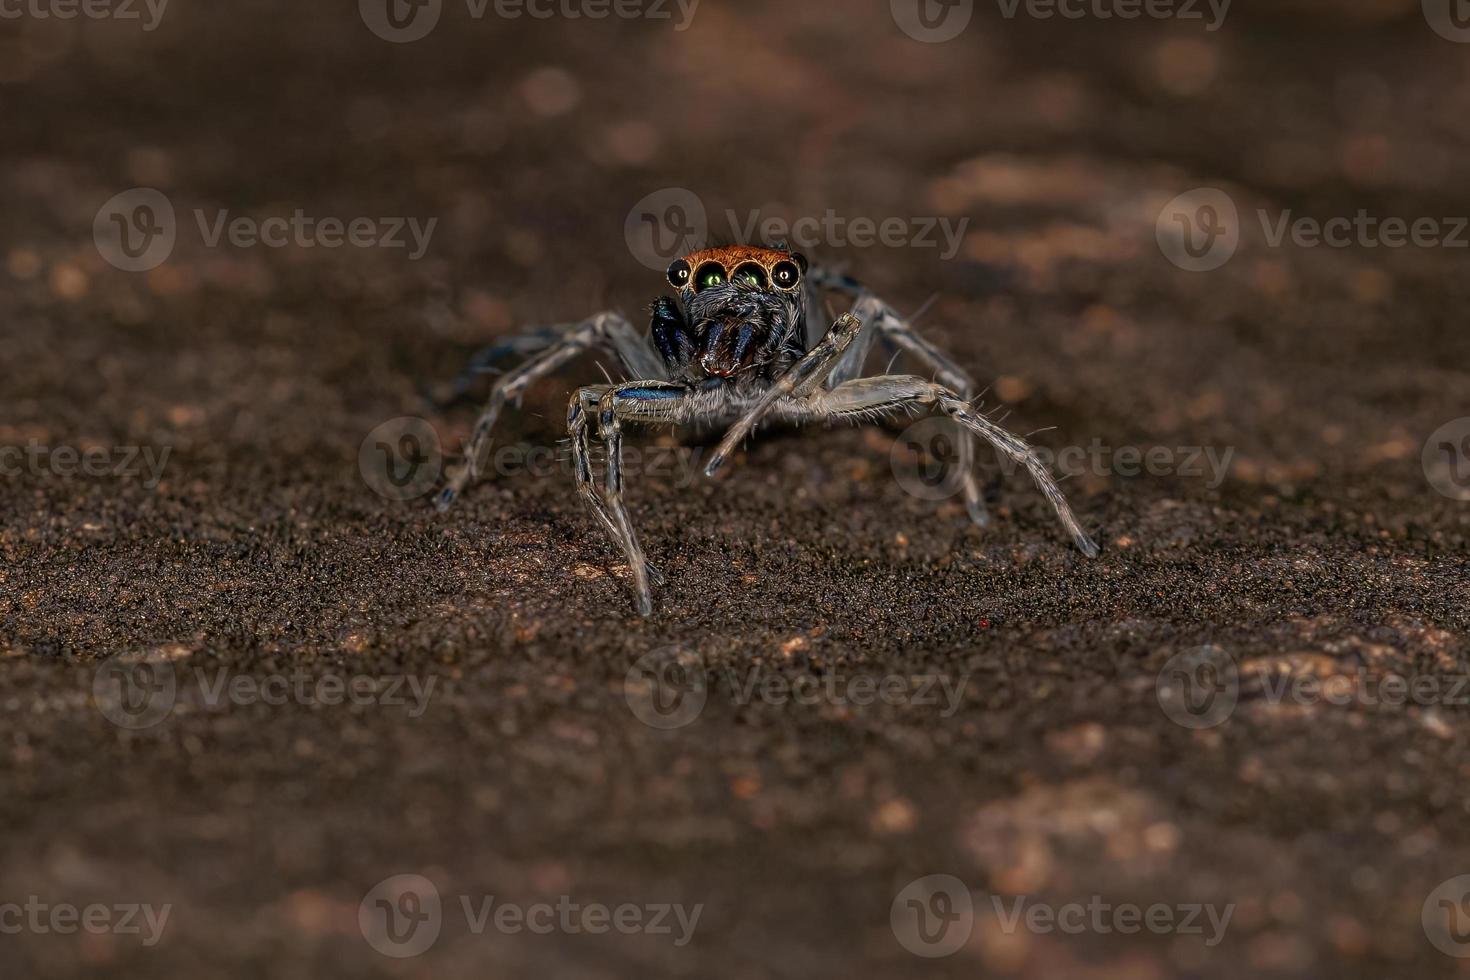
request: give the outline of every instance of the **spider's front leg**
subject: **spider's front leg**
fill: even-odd
[[[850,313],[839,318],[824,337],[784,373],[727,432],[706,467],[705,474],[712,477],[765,415],[780,401],[791,398],[805,398],[819,387],[863,329],[863,321]]]
[[[569,413],[569,427],[572,437],[575,475],[580,493],[616,545],[623,549],[629,566],[639,614],[648,617],[652,612],[650,573],[660,582],[663,578],[647,563],[623,502],[622,423],[627,422],[679,424],[690,420],[693,413],[693,392],[683,385],[660,381],[641,381],[609,386],[597,386],[581,389],[573,398]],[[595,403],[598,413],[598,425],[607,455],[604,495],[599,497],[592,479],[587,442],[588,411]]]
[[[622,532],[605,505],[595,485],[591,466],[589,428],[598,415],[601,398],[609,389],[609,385],[594,385],[578,389],[571,397],[568,409],[567,425],[570,438],[574,477],[579,494],[592,512],[615,546],[626,553],[627,549]],[[645,563],[648,576],[654,584],[663,585],[667,579],[652,563]]]

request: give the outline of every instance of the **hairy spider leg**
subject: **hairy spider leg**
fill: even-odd
[[[666,375],[659,358],[625,318],[614,312],[602,312],[571,327],[558,340],[531,359],[500,378],[493,384],[489,398],[476,423],[461,466],[453,473],[436,499],[436,506],[443,512],[479,475],[482,459],[489,447],[493,427],[507,402],[518,401],[528,386],[585,352],[596,348],[611,349],[631,374],[660,379]]]

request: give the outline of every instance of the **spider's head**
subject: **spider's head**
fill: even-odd
[[[747,246],[732,246],[700,250],[675,261],[666,272],[669,282],[678,290],[692,328],[697,362],[708,377],[731,377],[769,362],[790,336],[804,330],[802,291],[808,261],[798,252]]]

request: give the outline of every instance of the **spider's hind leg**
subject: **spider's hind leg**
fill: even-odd
[[[788,403],[787,414],[792,417],[817,419],[866,418],[875,413],[892,412],[912,406],[934,407],[952,419],[966,431],[986,440],[998,451],[1025,467],[1038,487],[1047,498],[1078,549],[1091,558],[1099,554],[1098,546],[1082,528],[1045,464],[1028,443],[992,422],[974,408],[970,402],[946,387],[915,376],[887,375],[852,380],[833,389],[818,392],[802,402]]]
[[[443,394],[434,397],[434,404],[441,409],[451,407],[467,396],[481,376],[500,372],[504,363],[515,357],[524,357],[537,354],[556,343],[565,332],[554,327],[543,327],[508,337],[476,350],[459,374],[447,386]]]
[[[483,457],[489,449],[491,432],[507,402],[518,402],[528,386],[586,351],[599,347],[610,348],[615,351],[627,369],[640,376],[661,377],[662,365],[652,350],[621,315],[605,311],[573,326],[529,360],[503,375],[494,383],[488,400],[477,421],[466,449],[464,462],[451,476],[436,498],[436,505],[442,512],[478,477]]]
[[[854,279],[822,271],[815,282],[824,287],[857,296],[853,313],[873,328],[869,339],[880,335],[886,343],[912,356],[943,385],[965,400],[973,399],[978,389],[973,378],[946,355],[918,334],[910,322]],[[955,425],[955,439],[958,465],[961,475],[961,489],[968,514],[977,526],[986,527],[990,519],[984,499],[982,481],[975,465],[976,436],[962,426]],[[832,372],[829,388],[861,376],[868,345],[854,346]]]

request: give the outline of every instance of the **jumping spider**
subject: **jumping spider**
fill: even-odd
[[[782,249],[735,246],[701,250],[674,261],[666,276],[679,295],[654,300],[649,336],[640,335],[623,315],[603,312],[560,332],[532,334],[486,349],[472,363],[471,374],[510,350],[534,355],[496,382],[466,449],[465,460],[435,499],[442,512],[474,481],[494,424],[507,402],[518,402],[527,386],[584,352],[595,348],[616,354],[631,381],[580,387],[569,400],[568,423],[577,488],[601,526],[628,560],[639,614],[652,614],[650,580],[662,585],[664,577],[646,561],[623,501],[621,449],[623,423],[732,424],[704,470],[711,476],[762,421],[864,420],[902,410],[936,409],[954,421],[963,495],[971,520],[983,527],[989,520],[974,462],[975,437],[981,437],[1028,470],[1078,547],[1088,557],[1096,557],[1099,548],[1082,529],[1045,466],[1026,442],[993,423],[972,404],[976,391],[972,378],[916,333],[894,309],[849,278],[809,266],[801,254]],[[913,375],[862,376],[864,362],[875,337],[920,360],[936,381]],[[853,297],[853,308],[821,334],[817,312],[825,291]],[[588,450],[593,422],[607,452],[603,494],[595,486]]]

